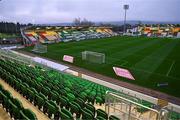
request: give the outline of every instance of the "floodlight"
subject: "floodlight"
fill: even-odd
[[[123,6],[124,10],[125,10],[124,23],[124,34],[126,31],[126,12],[129,8],[129,4],[128,6],[127,4]]]
[[[124,5],[124,9],[127,10],[129,9],[129,5]]]

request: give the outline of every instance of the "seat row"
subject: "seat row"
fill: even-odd
[[[104,111],[100,110],[95,110],[94,106],[90,104],[84,102],[81,98],[76,98],[73,94],[66,92],[68,93],[64,93],[60,94],[56,91],[51,91],[51,89],[46,86],[47,87],[41,87],[43,86],[38,83],[36,83],[35,80],[27,79],[29,80],[22,79],[24,81],[21,81],[21,79],[17,78],[15,76],[1,68],[0,71],[1,72],[5,74],[2,74],[3,79],[9,84],[22,94],[25,97],[36,106],[51,118],[53,117],[55,119],[63,119],[62,117],[63,115],[69,118],[73,118],[72,117],[73,112],[75,114],[77,118],[87,119],[88,114],[90,118],[102,118],[106,119],[109,117],[108,116]],[[116,118],[112,116],[111,116],[110,118]],[[59,91],[60,93],[62,92],[60,91]]]
[[[11,86],[19,92],[28,100],[33,104],[39,108],[43,112],[49,116],[49,118],[60,119],[64,119],[66,118],[61,118],[64,114],[64,117],[68,117],[65,119],[72,118],[73,118],[73,113],[75,114],[77,118],[87,119],[94,118],[95,118],[95,114],[98,119],[99,118],[102,118],[107,119],[108,117],[108,115],[103,111],[99,109],[97,110],[95,110],[95,108],[92,104],[86,103],[80,98],[76,98],[72,95],[68,94],[68,97],[67,97],[63,95],[61,96],[55,94],[59,94],[55,91],[51,91],[49,96],[40,92],[37,92],[35,88],[31,88],[28,84],[24,83],[19,79],[14,78],[10,75],[8,76],[9,80],[6,80],[7,83],[10,83]],[[97,112],[97,116],[95,113]],[[43,93],[47,93],[47,90],[46,92]],[[13,79],[10,78],[12,77]],[[115,118],[114,116],[113,118]],[[12,82],[13,81],[15,82]],[[64,112],[66,113],[63,113]]]
[[[0,104],[3,106],[4,110],[10,114],[11,118],[17,119],[30,120],[37,120],[36,116],[31,110],[27,109],[26,109],[23,107],[21,102],[17,99],[12,97],[11,93],[3,88],[1,84],[0,85]]]
[[[22,68],[18,65],[16,65],[16,67],[11,64],[10,66],[4,66],[6,70],[10,72],[14,75],[28,82],[30,80],[36,78],[35,81],[39,83],[37,84],[40,84],[40,86],[47,86],[51,89],[51,88],[55,88],[56,92],[59,88],[61,92],[63,87],[66,91],[66,92],[70,92],[69,91],[76,96],[77,95],[83,99],[85,101],[91,102],[93,105],[95,102],[95,101],[101,105],[102,104],[105,102],[105,91],[109,89],[107,88],[106,88],[103,86],[98,85],[88,81],[88,82],[84,80],[74,79],[72,80],[73,77],[68,77],[67,79],[67,76],[64,77],[63,75],[59,76],[56,76],[56,79],[59,78],[61,79],[58,79],[58,83],[53,79],[55,78],[50,78],[48,76],[44,76],[38,74],[40,73],[35,73],[39,75],[40,76],[29,76],[30,72],[29,73],[25,72],[24,72],[23,68]],[[30,67],[29,69],[32,71],[34,70]],[[67,81],[69,82],[64,82],[64,78]],[[97,91],[96,92],[96,87],[99,90]],[[84,84],[77,84],[79,83],[83,82],[82,83]],[[47,78],[49,79],[44,80],[45,79],[43,78]],[[28,71],[27,67],[26,70],[27,71]],[[18,66],[18,69],[16,68]],[[44,79],[43,80],[39,80],[42,79]],[[38,88],[40,89],[42,87]],[[43,74],[45,74],[44,72]],[[35,82],[34,84],[36,84]],[[15,69],[12,69],[13,68]],[[78,83],[75,83],[76,82]],[[102,88],[104,89],[101,89]]]

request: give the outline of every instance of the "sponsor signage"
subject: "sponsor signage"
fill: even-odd
[[[117,76],[119,76],[133,80],[135,80],[135,79],[132,75],[129,70],[122,68],[117,67],[113,67],[113,69]]]
[[[64,55],[63,57],[63,61],[64,61],[68,62],[73,63],[74,59],[74,57],[68,55]]]

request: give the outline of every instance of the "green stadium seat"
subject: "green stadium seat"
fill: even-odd
[[[81,108],[84,108],[85,102],[80,98],[78,98],[74,101],[79,104]]]
[[[57,85],[53,85],[52,90],[53,90],[58,92],[59,91],[59,87]]]
[[[42,109],[43,106],[47,100],[47,97],[41,93],[35,95],[35,100],[34,101],[35,107],[37,105],[39,109]]]
[[[90,89],[87,89],[84,91],[88,96],[91,91]]]
[[[27,96],[27,88],[30,88],[28,87],[30,86],[25,83],[24,83],[20,85],[20,93],[24,94],[23,95],[23,96]]]
[[[18,108],[19,109],[23,109],[23,105],[22,105],[21,101],[17,100],[19,99],[14,98],[12,101]]]
[[[71,102],[75,100],[75,96],[71,93],[69,93],[68,92],[67,97],[70,103]]]
[[[112,114],[109,118],[109,120],[121,120],[119,118],[113,115]]]
[[[2,91],[1,89],[0,94],[0,104],[4,103],[3,102],[3,97],[5,96]]]
[[[19,91],[20,90],[21,80],[19,79],[15,79],[15,83],[14,81],[15,86],[14,84],[16,90]]]
[[[7,103],[6,105],[8,98],[1,90],[0,92],[0,97],[1,103],[4,109],[5,108],[7,107]]]
[[[65,87],[64,90],[68,93],[72,92],[70,91],[72,90],[67,87]]]
[[[180,118],[180,113],[172,112],[170,112],[170,119],[173,120],[179,120]]]
[[[74,120],[72,119],[67,115],[64,113],[60,111],[60,116],[61,120]]]
[[[37,83],[33,78],[30,82],[30,86],[34,88],[36,87]]]
[[[43,87],[44,86],[40,83],[36,82],[35,85],[36,83],[36,87],[35,87],[37,91],[37,92],[41,92],[41,91]]]
[[[47,88],[53,89],[53,84],[49,82],[48,82],[47,86],[49,87]]]
[[[3,91],[3,92],[8,98],[12,98],[12,96],[10,92],[6,90]]]
[[[61,96],[66,95],[68,93],[63,89],[61,89],[58,91]]]
[[[62,107],[61,112],[65,114],[72,120],[73,120],[73,116],[70,111],[64,108],[63,109]]]
[[[57,102],[58,105],[59,103],[59,96],[58,92],[57,92],[53,90],[54,91],[51,91],[49,95],[49,99]]]
[[[25,120],[30,120],[23,112],[21,109],[20,114],[20,119]]]
[[[23,120],[25,119],[30,120],[37,120],[37,117],[36,116],[31,110],[27,109],[22,109],[24,110],[20,111],[20,119],[24,119]]]
[[[87,98],[87,94],[84,92],[83,92],[78,96],[84,100]]]
[[[93,114],[94,113],[90,113],[92,112],[85,108],[83,109],[82,110],[82,120],[93,120],[94,119]]]
[[[19,119],[20,117],[20,109],[10,100],[8,100],[7,105],[8,103],[8,107],[7,110],[8,108],[11,116],[12,117],[16,119]]]
[[[27,79],[26,82],[28,85],[29,85],[31,81],[31,77],[29,77],[29,73],[26,72],[27,77],[25,78]]]
[[[93,113],[93,116],[95,116],[95,114],[96,110],[94,106],[88,103],[84,105],[86,106],[85,107]]]
[[[35,100],[36,93],[37,94],[39,93],[33,88],[29,88],[31,87],[27,88],[27,99],[29,99],[31,103]]]
[[[88,102],[93,104],[94,106],[96,92],[94,91],[93,91],[88,95],[87,99],[88,97]]]
[[[2,101],[3,107],[6,108],[8,107],[8,100],[12,98],[11,92],[10,94],[9,91],[3,90],[5,91],[0,91],[0,96],[2,96],[3,100]]]
[[[63,107],[68,108],[69,103],[68,99],[64,96],[63,96],[59,98],[60,100],[60,107],[63,108]]]
[[[101,106],[103,103],[103,101],[101,97],[96,97],[96,105],[98,102]]]
[[[100,109],[98,109],[96,110],[97,116],[98,117],[99,116],[105,118],[103,119],[108,119],[108,116],[106,112]]]
[[[51,91],[49,87],[43,87],[41,91],[45,96],[49,96],[50,91]]]
[[[98,116],[97,115],[96,120],[107,120],[103,118],[104,117]]]
[[[81,107],[75,102],[70,102],[70,111],[73,115],[74,112],[76,114],[76,118],[80,118],[81,112]]]
[[[13,79],[12,75],[8,77],[10,78],[7,80],[7,83],[12,86],[13,84]]]
[[[0,84],[0,92],[4,91],[4,87]],[[1,104],[3,99],[1,95],[0,98],[0,104]]]
[[[48,117],[51,118],[53,114],[56,115],[58,111],[59,108],[58,107],[56,103],[50,100],[51,101],[46,101],[44,105],[43,112],[48,114]]]
[[[16,79],[17,78],[13,75],[12,74],[11,81],[10,85],[14,88],[15,87],[14,84]]]

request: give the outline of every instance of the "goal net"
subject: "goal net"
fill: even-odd
[[[39,43],[35,44],[35,45],[32,51],[36,53],[46,53],[47,51],[47,46],[45,45],[43,45]]]
[[[105,63],[105,54],[91,51],[83,51],[82,54],[82,60],[85,60],[93,63],[97,63],[102,64],[100,63]]]

